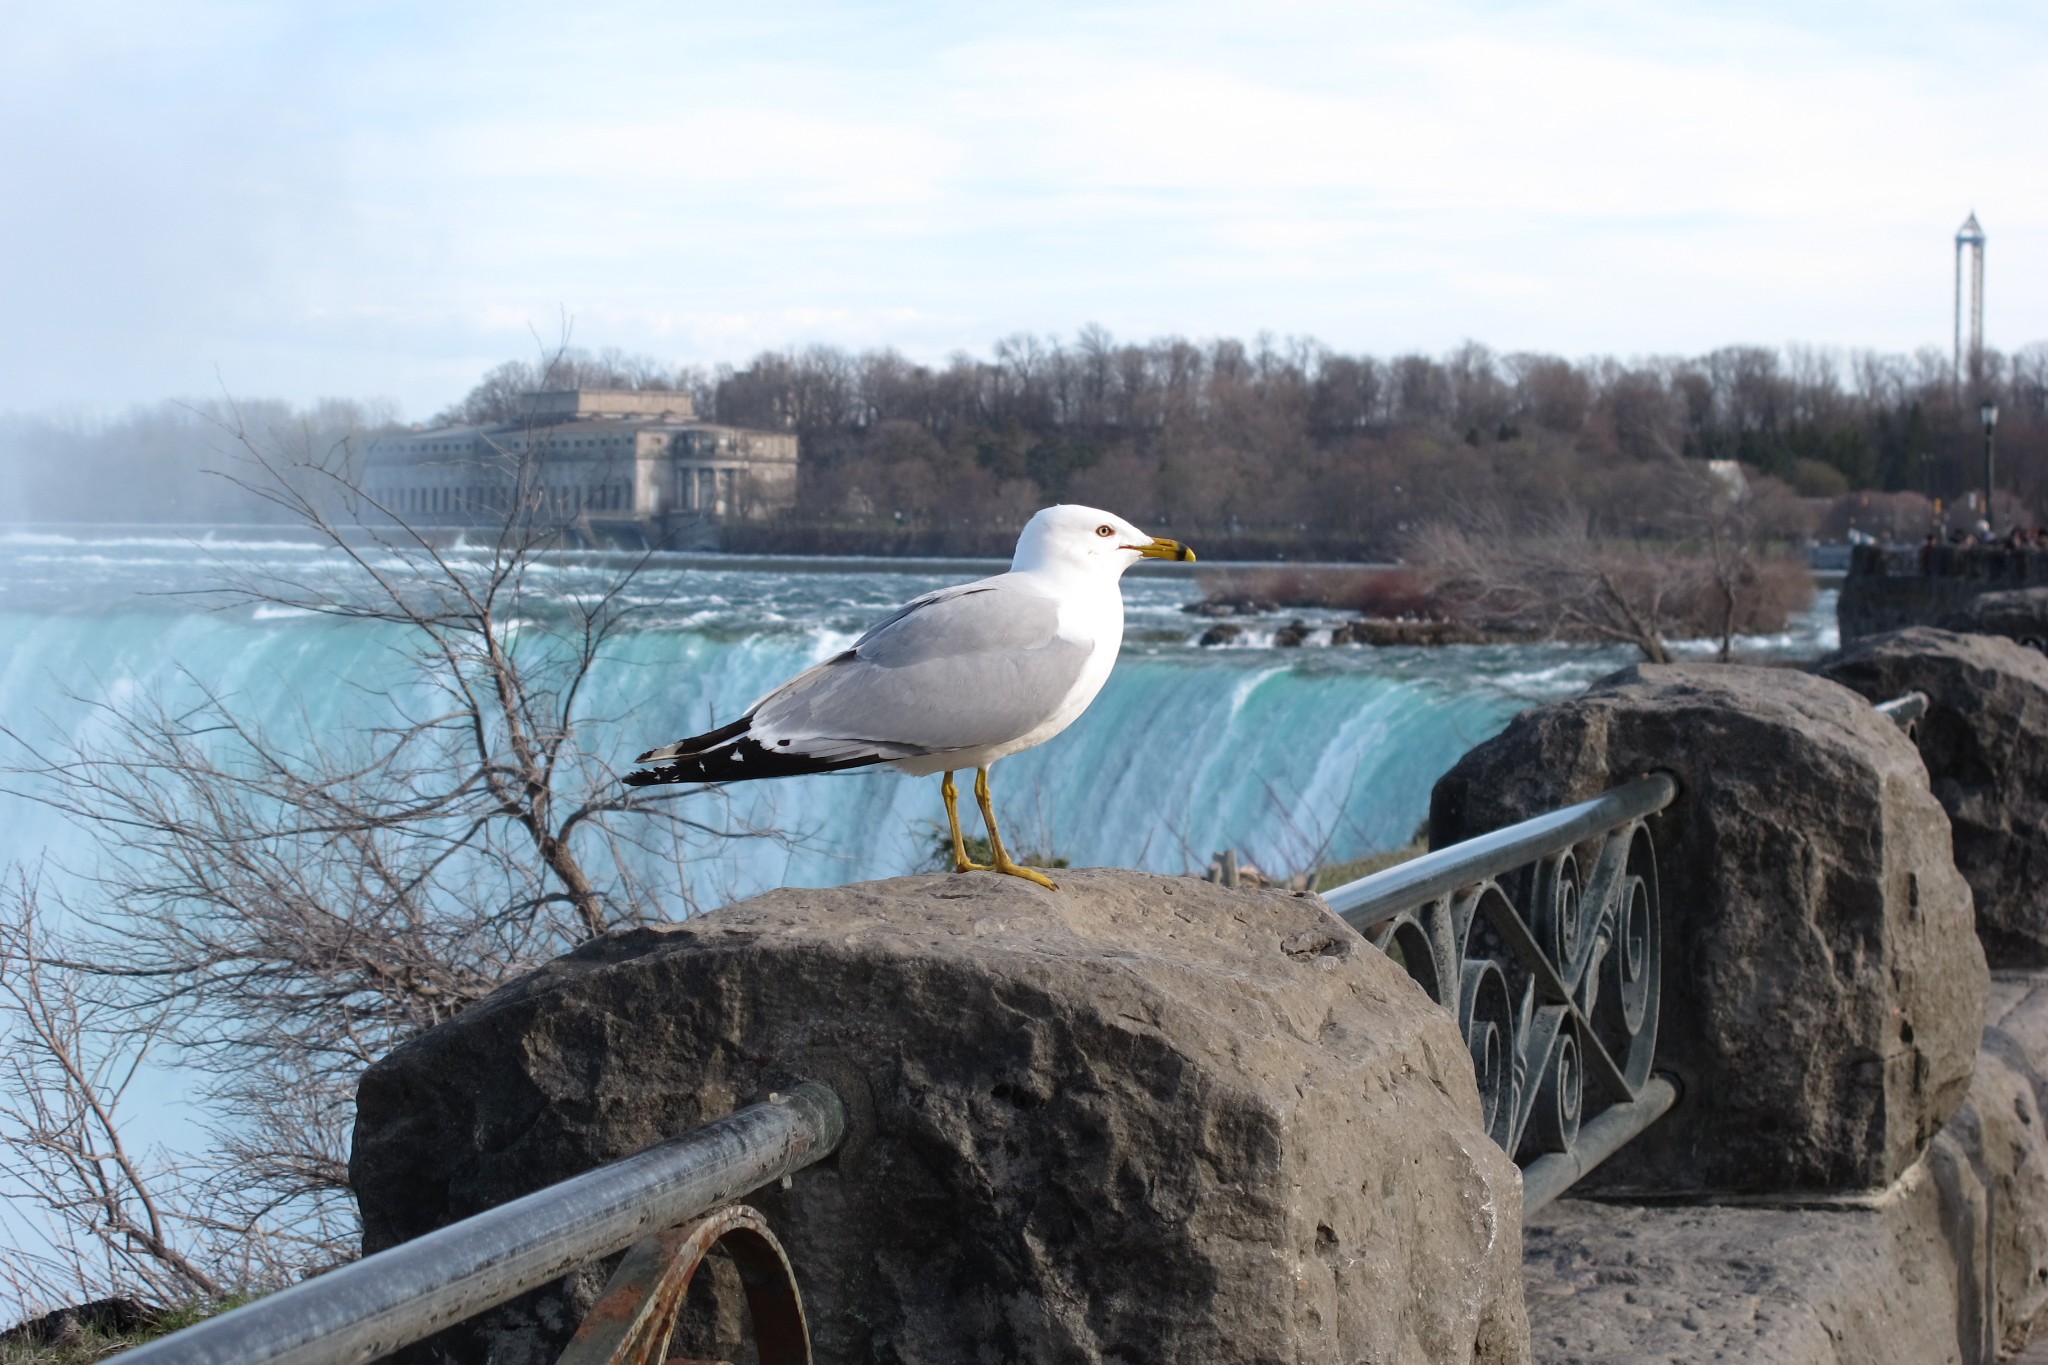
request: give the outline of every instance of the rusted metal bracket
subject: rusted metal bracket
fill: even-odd
[[[700,1227],[694,1220],[823,1159],[836,1149],[846,1130],[846,1111],[838,1095],[827,1085],[807,1081],[689,1132],[131,1350],[123,1365],[364,1365],[597,1260],[648,1240],[649,1229]],[[809,1361],[800,1326],[796,1346],[772,1357],[764,1337],[762,1361]],[[762,1249],[735,1234],[731,1249],[742,1266],[760,1263]],[[786,1278],[788,1265],[764,1228],[754,1228]],[[759,1336],[762,1322],[783,1322],[772,1307],[754,1309]]]
[[[696,1271],[714,1249],[723,1249],[736,1265],[746,1299],[760,1365],[810,1365],[812,1355],[801,1300],[787,1256],[757,1210],[734,1204],[692,1223],[645,1238],[630,1248],[561,1357],[558,1365],[699,1365],[667,1355],[679,1314]]]

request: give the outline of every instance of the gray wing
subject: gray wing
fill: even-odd
[[[1002,743],[1024,735],[1056,713],[1080,677],[1092,647],[1058,636],[1058,603],[1005,575],[918,598],[862,636],[852,649],[777,688],[755,706],[749,733],[763,744],[818,757],[845,757],[868,752],[892,759]]]

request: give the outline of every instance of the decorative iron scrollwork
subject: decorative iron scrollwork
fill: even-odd
[[[1547,1153],[1571,1151],[1584,1115],[1637,1098],[1650,1076],[1655,1049],[1660,948],[1658,885],[1652,837],[1639,819],[1602,836],[1589,874],[1582,876],[1574,850],[1562,849],[1522,868],[1443,895],[1380,922],[1370,938],[1457,1019],[1472,1056],[1486,1126],[1497,1143],[1525,1163]]]

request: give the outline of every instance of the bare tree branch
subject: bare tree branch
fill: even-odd
[[[70,1265],[24,1263],[14,1268],[14,1291],[59,1298],[70,1281],[114,1293],[144,1293],[161,1301],[219,1297],[227,1286],[204,1265],[203,1231],[181,1202],[188,1189],[175,1172],[130,1150],[124,1135],[122,1102],[166,1026],[164,1013],[137,1018],[122,1001],[93,994],[79,972],[52,964],[35,881],[21,873],[0,892],[0,1019],[6,1020],[8,1045],[0,1070],[0,1177],[41,1204]]]
[[[356,1078],[367,1063],[576,943],[685,909],[683,863],[731,838],[783,836],[731,822],[719,792],[634,794],[590,742],[593,687],[643,603],[646,556],[565,562],[532,460],[496,451],[493,472],[510,492],[482,546],[451,547],[378,504],[360,483],[352,450],[307,448],[287,460],[229,404],[223,428],[247,457],[232,481],[311,528],[331,553],[289,578],[259,578],[224,562],[215,605],[283,607],[331,618],[387,654],[375,685],[357,685],[350,704],[365,720],[337,728],[331,698],[246,696],[186,673],[166,691],[113,704],[80,696],[95,724],[55,738],[0,728],[13,751],[0,783],[81,823],[100,838],[99,863],[69,871],[87,888],[67,910],[80,929],[55,955],[25,927],[15,932],[0,1011],[30,1039],[36,1062],[0,1152],[66,1228],[127,1258],[110,1269],[171,1296],[219,1293],[229,1272],[181,1247],[176,1228],[253,1259],[234,1273],[278,1280],[350,1255],[356,1233],[346,1160]],[[176,1186],[181,1212],[167,1225],[160,1177],[127,1157],[113,1104],[120,1086],[79,1042],[90,1028],[106,1056],[135,1059],[160,1042],[202,1074],[213,1152]]]
[[[1722,480],[1673,455],[1660,477],[1660,499],[1641,508],[1633,539],[1596,534],[1591,517],[1576,509],[1518,524],[1493,507],[1470,514],[1460,522],[1434,521],[1411,537],[1410,560],[1430,582],[1439,601],[1462,618],[1491,629],[1630,645],[1651,663],[1671,661],[1671,639],[1711,634],[1719,640],[1719,658],[1729,660],[1737,633],[1783,627],[1784,613],[1811,600],[1810,582],[1802,564],[1771,550],[1783,524],[1769,492]]]

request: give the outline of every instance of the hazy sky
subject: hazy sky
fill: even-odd
[[[386,395],[419,418],[571,315],[577,342],[705,363],[790,344],[891,345],[928,360],[1020,330],[1065,334],[1094,321],[1123,336],[1309,334],[1346,350],[1442,350],[1464,340],[1574,355],[1694,352],[1737,341],[1904,349],[1949,343],[1953,231],[1974,207],[1989,233],[1988,339],[2005,348],[2048,337],[2048,155],[2042,151],[2048,36],[2038,5],[1451,3],[1053,5],[400,3],[72,2],[12,8],[0,57],[0,408],[98,407],[216,390],[291,398]]]

